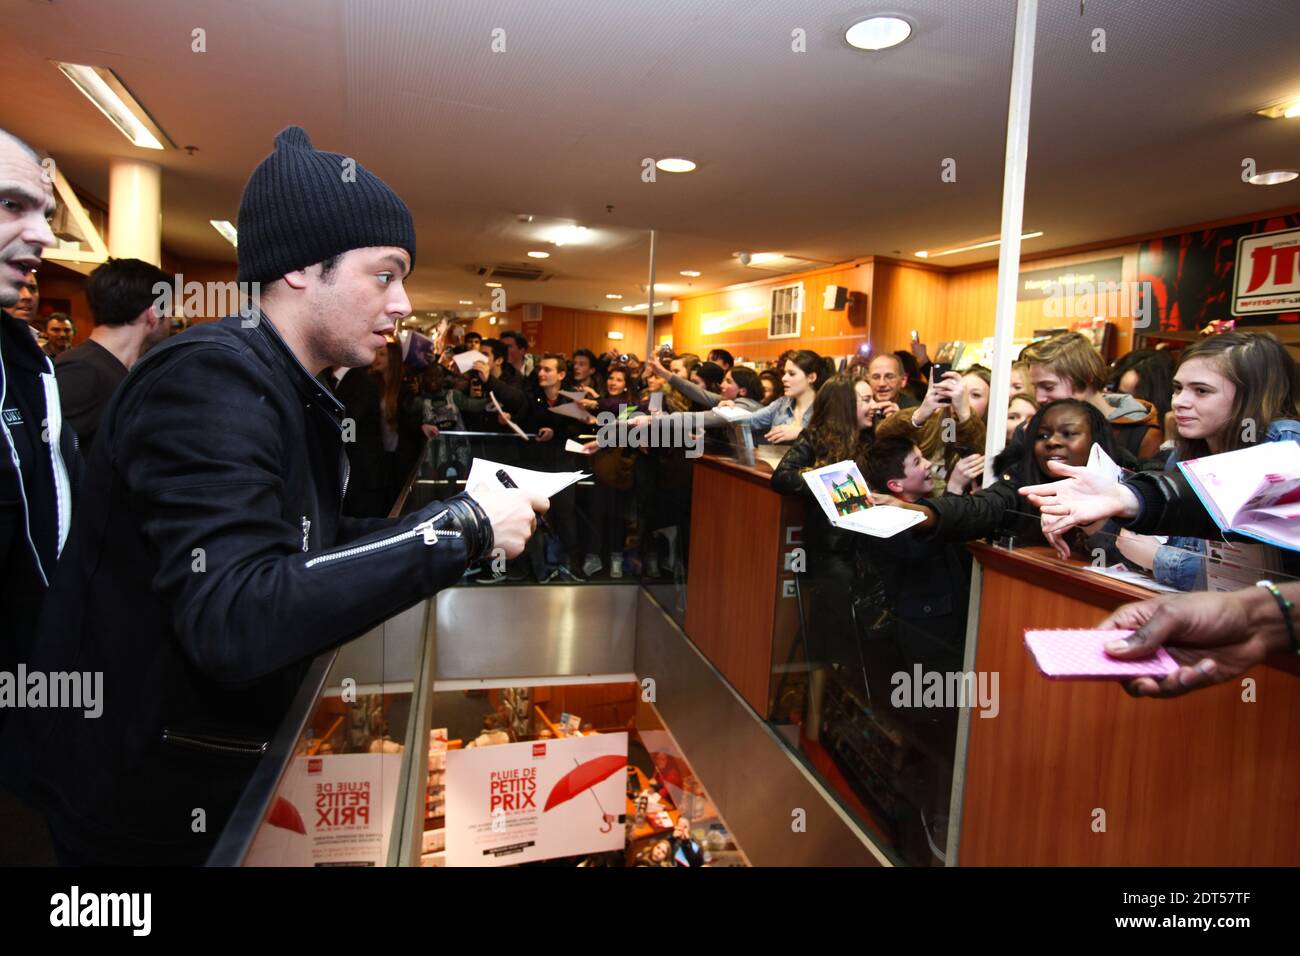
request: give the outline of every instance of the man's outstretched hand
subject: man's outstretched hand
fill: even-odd
[[[1235,678],[1273,654],[1288,648],[1285,626],[1272,596],[1261,588],[1248,587],[1236,592],[1169,595],[1121,606],[1098,626],[1102,629],[1134,630],[1134,634],[1106,645],[1107,654],[1120,659],[1142,658],[1163,646],[1181,667],[1173,674],[1159,680],[1144,676],[1125,683],[1125,689],[1133,696],[1173,697]]]

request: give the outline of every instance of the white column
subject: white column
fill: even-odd
[[[1020,239],[1023,229],[1023,206],[1034,53],[1037,0],[1018,0],[1005,153],[1003,202],[998,272],[992,379],[986,422],[987,426],[984,480],[986,486],[993,481],[993,458],[1004,448],[1010,375],[1009,355],[1014,337],[1020,256]],[[945,860],[947,866],[958,866],[964,801],[965,771],[973,711],[969,707],[960,709]],[[981,565],[973,562],[963,668],[968,673],[974,672],[977,653],[982,581]]]
[[[656,250],[656,230],[650,229],[650,248],[648,286],[648,302],[646,340],[646,349],[643,359],[648,360],[654,354],[655,340],[654,330],[655,320],[655,282]]]
[[[161,267],[161,168],[158,164],[131,159],[111,159],[110,163],[108,244],[110,255],[116,258],[136,258]]]
[[[987,428],[984,481],[986,486],[993,481],[993,458],[1004,448],[1010,377],[1010,354],[1013,344],[1016,313],[1029,126],[1037,0],[1018,0],[1005,153],[1003,200],[997,283],[992,378],[986,424]]]

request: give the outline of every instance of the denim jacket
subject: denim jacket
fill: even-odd
[[[1205,539],[1189,537],[1170,536],[1165,545],[1158,548],[1155,555],[1152,573],[1156,581],[1184,591],[1202,590],[1206,587],[1205,568],[1209,545]],[[1270,425],[1263,440],[1269,442],[1289,440],[1300,441],[1300,420],[1280,419]],[[1172,452],[1165,470],[1171,470],[1176,467],[1177,453]]]
[[[747,421],[754,434],[754,440],[756,444],[766,443],[765,435],[771,428],[793,422],[795,401],[787,396],[780,396],[769,404],[753,414]],[[802,419],[802,427],[807,428],[811,420],[812,406],[810,404]]]

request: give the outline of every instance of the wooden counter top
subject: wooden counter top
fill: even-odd
[[[971,715],[965,770],[959,865],[1232,866],[1300,864],[1300,682],[1285,661],[1254,668],[1243,677],[1175,699],[1130,699],[1116,681],[1048,680],[1038,671],[1022,641],[1025,628],[1092,628],[1118,606],[1158,595],[1060,561],[1045,547],[1007,551],[978,543],[969,547],[983,568],[975,670],[999,677],[997,714]]]
[[[1108,607],[1117,607],[1121,604],[1152,599],[1163,594],[1130,583],[1086,570],[1086,562],[1076,559],[1064,562],[1048,546],[1030,546],[1012,551],[982,542],[971,542],[967,546],[977,560],[987,568],[993,568],[1038,586],[1061,591],[1084,600],[1104,602]],[[1279,654],[1267,660],[1264,665],[1300,675],[1300,656],[1292,654]],[[1103,619],[1104,614],[1092,622],[1078,624],[1079,627],[1091,627]]]
[[[697,460],[697,464],[703,464],[719,468],[719,469],[766,485],[770,484],[774,471],[765,461],[757,460],[755,466],[748,466],[726,456],[710,454],[704,454]]]

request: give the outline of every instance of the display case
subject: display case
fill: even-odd
[[[472,568],[463,581],[315,660],[298,696],[210,857],[209,865],[288,866],[416,866],[471,865],[747,865],[745,854],[689,757],[678,744],[636,671],[636,623],[650,584],[673,599],[674,579],[533,583],[525,576],[488,583]],[[462,488],[468,462],[450,444],[472,436],[453,435],[430,441],[393,514],[411,513]],[[505,450],[488,446],[475,453],[497,460]],[[587,782],[592,765],[605,775]]]

